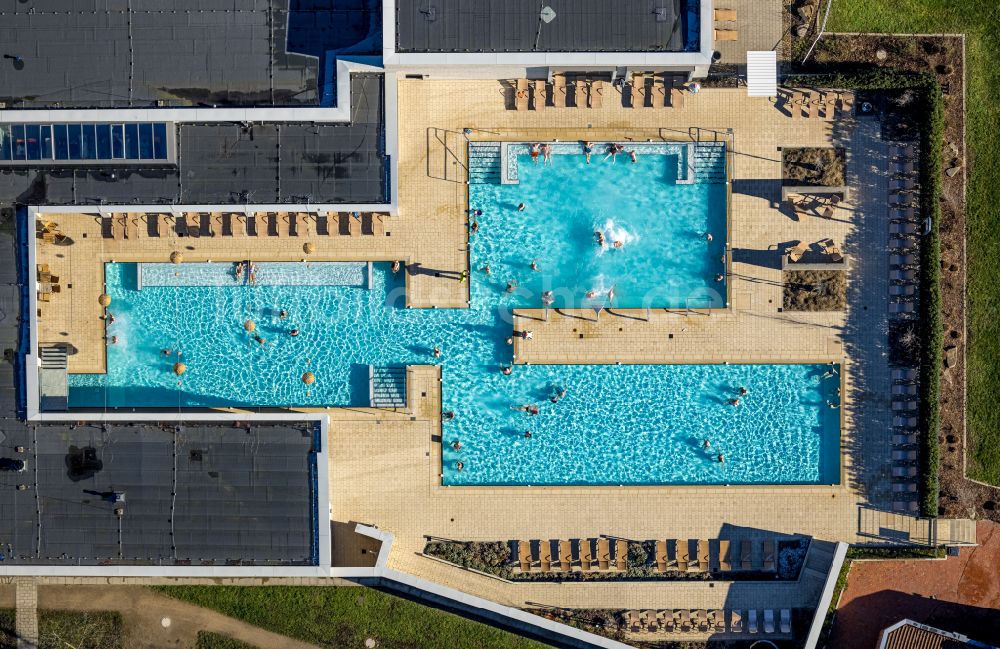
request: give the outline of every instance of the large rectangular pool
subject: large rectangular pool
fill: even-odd
[[[516,307],[540,307],[547,291],[553,307],[686,308],[724,308],[726,304],[726,258],[727,221],[726,148],[725,143],[624,143],[625,150],[612,158],[607,158],[608,142],[592,142],[589,164],[583,142],[550,144],[552,155],[532,157],[530,143],[470,143],[469,162],[469,209],[479,228],[470,238],[475,273],[499,290],[515,285],[510,301]]]

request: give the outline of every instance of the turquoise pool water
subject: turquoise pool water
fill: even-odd
[[[721,308],[726,306],[726,214],[725,145],[713,143],[709,145],[627,143],[626,151],[636,150],[636,163],[624,152],[613,161],[605,158],[607,143],[592,143],[593,153],[588,165],[580,143],[554,144],[550,163],[532,161],[527,144],[508,144],[507,169],[501,169],[500,143],[472,145],[470,149],[469,209],[481,211],[478,232],[469,238],[477,263],[472,267],[486,282],[502,291],[510,281],[519,286],[510,303],[524,308],[540,305],[542,292],[551,291],[554,307],[616,306],[626,308]],[[501,184],[500,174],[516,179],[517,184]],[[604,245],[598,244],[597,231],[604,235]]]
[[[443,408],[456,416],[443,424],[444,485],[553,484],[833,483],[839,481],[839,411],[826,406],[836,399],[837,380],[821,378],[828,365],[757,365],[517,366],[509,377],[499,372],[499,365],[510,362],[510,322],[504,317],[506,296],[489,282],[472,281],[470,309],[403,309],[403,278],[384,265],[336,269],[337,285],[307,284],[323,270],[312,264],[284,264],[273,273],[261,263],[260,276],[280,277],[274,284],[251,286],[227,277],[229,265],[184,264],[160,271],[159,282],[170,282],[170,272],[180,273],[175,286],[139,284],[138,265],[113,263],[104,267],[115,320],[108,330],[118,341],[107,348],[108,375],[69,375],[71,407],[149,408],[320,406],[368,405],[368,365],[441,364],[443,383]],[[179,351],[188,370],[180,378],[171,371]],[[555,386],[566,388],[565,398],[553,405],[547,398]],[[511,408],[529,403],[539,405],[537,417]],[[750,390],[737,407],[728,404],[742,385]],[[301,382],[303,372],[314,372],[317,381],[309,387]],[[243,329],[247,318],[255,321],[254,335]],[[430,352],[436,344],[443,353],[438,360]],[[713,442],[711,450],[700,448],[705,437]],[[255,333],[268,341],[262,346],[253,340]],[[725,464],[715,461],[718,451],[724,454]]]

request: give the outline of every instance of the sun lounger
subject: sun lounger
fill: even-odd
[[[666,540],[659,539],[655,541],[656,570],[661,573],[666,572],[668,565],[668,552]]]
[[[916,247],[916,242],[911,239],[897,237],[890,239],[889,248],[891,250],[904,251],[911,250]]]
[[[763,612],[764,622],[763,624],[764,632],[768,634],[773,634],[775,630],[775,620],[774,611],[771,609],[765,609]]]
[[[901,427],[912,428],[917,425],[917,420],[915,417],[893,416],[893,427]]]
[[[574,89],[573,98],[574,106],[578,108],[584,108],[588,106],[587,93],[587,84],[585,80],[581,78],[577,78],[574,82]]]
[[[740,565],[741,569],[746,570],[752,569],[752,542],[747,539],[742,539],[740,543],[741,562]]]
[[[898,221],[907,221],[911,222],[915,221],[917,217],[915,208],[909,207],[902,207],[900,208],[892,208],[890,211],[890,219]]]
[[[315,232],[315,224],[314,215],[307,213],[301,212],[296,214],[295,223],[296,232],[298,236],[305,237],[312,236]]]
[[[780,632],[783,634],[787,634],[791,633],[791,609],[780,609]]]
[[[907,297],[914,296],[916,291],[915,287],[911,285],[890,285],[890,296],[905,296]]]
[[[737,20],[737,11],[732,9],[714,9],[713,16],[715,22],[731,22]]]
[[[893,369],[891,375],[892,380],[897,381],[913,381],[917,380],[918,376],[917,370],[911,369]]]
[[[708,610],[708,618],[711,631],[715,633],[725,633],[726,627],[724,611],[720,610]]]
[[[852,92],[841,92],[838,97],[838,110],[842,113],[849,113],[853,111],[854,101],[854,96]]]
[[[538,549],[539,553],[538,562],[541,572],[550,572],[552,568],[552,544],[550,540],[542,540],[538,542]]]
[[[656,610],[643,610],[641,613],[641,618],[644,624],[644,630],[650,632],[658,632],[660,627],[659,617]]]
[[[813,90],[809,90],[805,97],[805,104],[804,106],[806,114],[809,118],[814,118],[818,116],[818,112],[820,101],[820,97],[819,93]]]
[[[689,554],[689,541],[686,539],[676,541],[677,555],[676,553],[677,569],[682,572],[687,572],[690,559]]]
[[[893,501],[893,511],[900,512],[917,512],[919,509],[919,504],[915,501]]]
[[[913,482],[905,482],[903,483],[894,483],[892,486],[892,493],[917,493],[917,484]]]
[[[609,539],[605,537],[597,538],[597,557],[598,565],[600,570],[610,570],[610,543]]]
[[[604,88],[603,80],[596,80],[591,82],[588,88],[588,104],[590,108],[602,108],[603,104]]]
[[[707,611],[703,609],[699,609],[694,612],[693,618],[695,626],[700,631],[705,633],[708,629],[708,620]]]
[[[748,612],[748,631],[750,634],[754,634],[758,633],[757,617],[757,613],[756,609],[750,609]]]
[[[731,633],[743,633],[743,620],[740,610],[733,610],[730,614],[730,618],[729,629]]]
[[[889,150],[890,156],[902,158],[913,158],[917,154],[914,145],[904,144],[902,145],[892,145]]]
[[[897,478],[911,478],[917,476],[917,468],[912,466],[894,466],[892,469],[892,477]]]
[[[899,384],[892,386],[892,395],[904,395],[911,396],[917,394],[917,386],[910,384]]]
[[[915,312],[915,305],[911,302],[891,302],[889,305],[889,314],[911,314]]]
[[[894,173],[898,174],[911,175],[916,172],[913,160],[899,160],[894,164],[893,169]]]
[[[775,541],[772,539],[765,539],[763,542],[763,570],[776,570],[775,551]]]
[[[681,632],[688,632],[691,628],[690,610],[681,610],[676,612],[678,624],[677,625]]]
[[[247,223],[247,217],[242,214],[234,214],[236,213],[230,215],[230,232],[234,238],[244,238],[248,236]]]
[[[911,223],[890,223],[889,232],[892,235],[897,235],[916,234],[918,231],[915,225]]]
[[[628,627],[632,633],[640,633],[643,629],[643,617],[641,612],[637,610],[631,610],[627,612]]]
[[[127,217],[123,215],[116,215],[112,217],[111,233],[112,231],[112,238],[120,240],[124,240],[126,237],[126,229]]]
[[[892,444],[899,446],[912,445],[916,444],[917,440],[916,434],[893,434],[892,439]]]
[[[714,29],[714,41],[734,41],[738,40],[738,33],[736,30],[718,29]]]
[[[564,75],[554,75],[553,80],[553,104],[557,107],[571,107],[570,96],[572,84]]]
[[[917,458],[917,452],[913,450],[893,450],[890,458],[894,461],[915,461]]]
[[[698,571],[707,572],[709,568],[709,541],[704,539],[699,539],[696,546],[697,552],[697,559]]]
[[[531,546],[530,542],[520,540],[516,541],[518,562],[517,569],[522,573],[526,573],[530,572],[533,563],[532,558]]]
[[[573,564],[583,572],[588,572],[592,569],[593,559],[593,553],[590,539],[575,539],[573,542]]]
[[[804,242],[800,242],[793,247],[786,249],[790,262],[798,262],[809,249],[810,245]]]
[[[906,191],[912,191],[916,189],[916,183],[912,179],[906,178],[901,179],[894,179],[890,181],[889,190],[899,192]]]
[[[891,281],[914,281],[916,278],[916,272],[911,269],[907,269],[901,270],[895,269],[889,272],[891,273],[889,277]]]
[[[671,632],[675,631],[676,623],[674,616],[674,612],[671,610],[660,610],[657,615],[660,625],[660,632]]]
[[[904,266],[915,265],[917,262],[917,258],[915,254],[907,254],[903,255],[890,255],[890,264],[894,266]]]
[[[647,98],[647,91],[646,76],[637,74],[632,77],[631,90],[631,104],[633,108],[640,108],[645,107]]]
[[[719,560],[718,561],[719,570],[724,572],[733,570],[732,569],[730,554],[731,550],[731,544],[729,540],[722,539],[724,540],[719,540],[718,553]]]
[[[660,109],[668,107],[670,103],[671,80],[667,77],[654,77],[653,86],[650,92],[651,101],[654,108]]]
[[[618,571],[624,571],[627,569],[628,551],[628,541],[624,539],[616,539],[615,544],[615,566]]]
[[[535,80],[532,84],[532,102],[531,106],[534,111],[543,111],[547,105],[549,85],[545,80]]]
[[[908,400],[906,401],[892,401],[892,410],[895,411],[917,410],[917,401]]]
[[[202,233],[202,217],[200,213],[195,213],[189,212],[185,214],[186,220],[186,232],[189,237],[200,237]]]
[[[529,94],[528,83],[526,79],[517,79],[514,85],[514,103],[516,111],[523,111],[528,109],[529,101]]]
[[[572,544],[570,540],[560,540],[558,546],[560,565],[561,570],[565,572],[569,572],[572,565]]]

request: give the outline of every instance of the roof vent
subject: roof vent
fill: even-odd
[[[421,9],[420,13],[424,15],[425,19],[429,22],[433,22],[436,21],[437,15],[437,9],[434,5],[430,5],[425,9]]]
[[[667,10],[666,7],[656,7],[654,10],[655,18],[656,22],[666,22],[668,18]]]
[[[549,6],[544,6],[540,12],[540,20],[546,24],[551,23],[555,19],[556,15],[555,11]]]

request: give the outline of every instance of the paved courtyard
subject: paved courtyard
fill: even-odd
[[[707,362],[834,362],[843,366],[843,483],[831,486],[658,487],[443,487],[440,478],[440,377],[437,367],[411,367],[408,410],[333,409],[330,415],[330,495],[335,528],[352,521],[373,524],[396,535],[389,566],[510,605],[624,608],[776,608],[800,606],[816,597],[818,582],[806,580],[764,588],[729,582],[670,582],[511,585],[419,556],[427,536],[469,540],[568,538],[608,535],[637,539],[797,534],[853,542],[872,538],[858,507],[890,507],[890,386],[887,359],[888,296],[887,147],[874,120],[794,118],[769,98],[748,98],[744,89],[704,89],[679,107],[659,110],[625,108],[612,88],[600,109],[549,108],[542,112],[507,110],[499,81],[398,80],[400,215],[386,218],[386,236],[269,237],[266,249],[247,239],[223,237],[122,242],[102,238],[94,216],[52,215],[74,242],[71,247],[40,244],[38,261],[73,280],[73,288],[41,307],[41,343],[69,342],[81,352],[70,359],[72,372],[103,370],[103,324],[97,299],[103,288],[101,261],[168,261],[171,251],[183,251],[185,261],[294,260],[303,258],[304,241],[316,244],[309,260],[398,260],[443,272],[410,274],[407,288],[410,307],[463,307],[468,302],[468,284],[455,279],[468,266],[466,152],[468,140],[726,140],[732,144],[730,307],[714,311],[610,311],[595,319],[594,311],[520,311],[515,327],[533,329],[533,341],[517,341],[518,363]],[[850,261],[847,310],[841,312],[783,313],[781,251],[797,242],[811,243],[833,238]],[[795,216],[781,204],[781,147],[837,146],[846,148],[849,194],[830,218]],[[909,518],[889,515],[876,526],[877,535],[901,527],[915,539],[927,534]],[[334,533],[334,556],[347,565],[362,561],[358,544]]]

